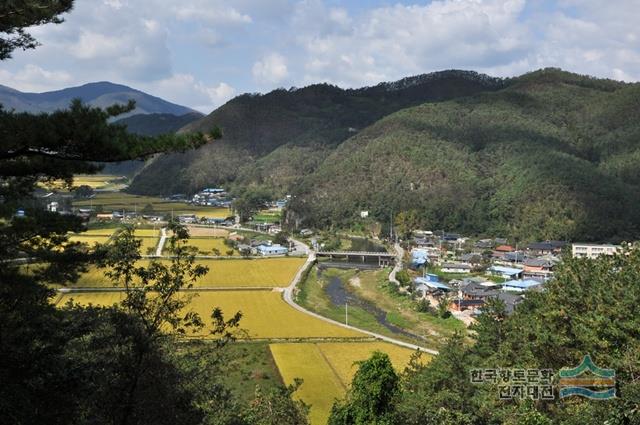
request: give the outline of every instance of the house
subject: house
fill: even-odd
[[[284,255],[288,253],[288,248],[277,244],[273,244],[271,245],[261,245],[257,246],[257,251],[259,255],[266,256],[275,256]]]
[[[197,222],[197,218],[195,214],[185,214],[183,215],[179,215],[176,217],[180,223],[184,224],[195,223]]]
[[[523,270],[518,268],[507,267],[494,265],[487,269],[487,273],[493,276],[497,276],[506,279],[516,279],[521,277]]]
[[[520,263],[524,261],[526,257],[524,253],[520,251],[514,251],[512,252],[505,252],[502,257],[502,260],[507,262],[514,263]]]
[[[473,266],[481,265],[482,261],[482,257],[480,254],[474,253],[469,253],[467,254],[463,254],[460,258],[463,263],[467,263]]]
[[[555,266],[554,262],[548,259],[542,258],[529,258],[524,261],[524,272],[552,271]]]
[[[210,217],[205,220],[205,222],[206,224],[211,225],[220,225],[224,223],[226,219],[224,218],[214,217]]]
[[[414,238],[413,242],[416,246],[420,248],[429,247],[434,247],[434,243],[429,239],[425,238]]]
[[[471,265],[464,263],[444,263],[441,267],[441,271],[445,273],[470,273],[472,268]]]
[[[445,241],[452,242],[456,242],[461,239],[461,235],[460,235],[456,233],[444,233],[442,239]]]
[[[510,291],[521,292],[543,284],[536,280],[528,279],[526,280],[512,280],[502,283],[502,291]]]
[[[481,249],[490,249],[494,247],[494,241],[491,239],[481,239],[474,244],[475,247]]]
[[[512,314],[515,310],[516,306],[525,298],[520,294],[512,292],[501,292],[495,297],[504,302],[505,306],[505,310],[507,314]]]
[[[236,247],[239,252],[243,255],[250,254],[250,255],[254,255],[257,253],[257,249],[254,248],[247,244],[238,244]]]
[[[485,303],[485,301],[481,299],[463,299],[459,298],[457,299],[453,299],[450,301],[449,308],[451,310],[457,311],[472,310],[477,310],[481,308]]]
[[[96,219],[99,221],[109,221],[113,219],[114,218],[112,213],[100,213],[96,214]]]
[[[486,286],[482,284],[472,281],[471,282],[467,281],[468,282],[463,281],[463,282],[460,286],[458,294],[458,298],[467,299],[475,299],[484,300],[490,297],[498,295],[497,285],[490,286]]]
[[[588,258],[592,259],[596,258],[601,255],[613,255],[619,251],[621,247],[619,245],[603,244],[575,243],[572,246],[572,253],[573,257]]]
[[[542,242],[537,242],[527,245],[527,251],[535,255],[556,254],[560,253],[563,248],[568,244],[564,241],[544,241]]]
[[[430,294],[446,292],[452,291],[450,287],[440,282],[437,276],[430,274],[424,277],[418,277],[414,279],[415,290],[423,293],[423,295]]]
[[[462,287],[472,283],[482,286],[487,287],[496,287],[499,285],[498,284],[485,278],[479,276],[475,276],[473,277],[469,277],[462,279],[459,286]]]

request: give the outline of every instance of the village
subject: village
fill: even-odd
[[[533,242],[520,247],[503,238],[473,240],[454,233],[437,232],[416,230],[413,238],[403,243],[409,252],[408,267],[412,276],[413,289],[417,297],[427,299],[434,307],[443,301],[447,302],[449,311],[455,316],[469,324],[490,298],[502,300],[507,314],[512,313],[529,291],[543,291],[547,281],[553,277],[555,268],[561,263],[563,255],[592,259],[602,255],[613,255],[620,249],[620,245],[587,243],[574,243],[553,240]]]

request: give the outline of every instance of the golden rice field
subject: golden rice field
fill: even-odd
[[[238,311],[242,312],[241,328],[247,332],[239,337],[276,339],[283,338],[355,338],[364,337],[363,334],[330,324],[302,313],[296,310],[284,302],[281,293],[270,291],[207,291],[193,294],[198,294],[191,301],[189,309],[198,313],[206,322],[215,307],[220,307],[225,315],[230,317]],[[80,292],[78,293],[68,293],[61,296],[57,303],[59,306],[65,304],[70,298],[79,304],[110,305],[120,300],[122,292]],[[208,336],[206,332],[199,336]]]
[[[277,343],[269,344],[272,354],[285,383],[290,384],[297,378],[302,378],[304,382],[294,396],[311,405],[310,416],[311,424],[326,424],[334,399],[343,397],[357,369],[355,362],[365,360],[375,351],[381,351],[388,354],[397,371],[401,372],[408,363],[414,351],[391,344],[382,342],[323,342],[321,343]],[[423,358],[428,362],[428,357],[423,353]]]
[[[304,258],[289,257],[285,258],[251,259],[199,260],[195,263],[209,267],[209,272],[194,285],[200,287],[262,287],[267,288],[288,286],[305,260]],[[81,287],[109,287],[113,284],[105,278],[103,269],[91,268],[83,274],[74,286]],[[142,263],[148,261],[143,259]]]
[[[118,211],[122,210],[131,211],[135,210],[140,211],[147,205],[151,205],[155,213],[165,214],[173,212],[174,215],[189,214],[194,214],[199,217],[216,218],[225,218],[232,215],[231,209],[226,208],[222,208],[190,205],[183,202],[171,202],[157,197],[134,195],[121,192],[103,192],[96,194],[94,198],[76,201],[72,204],[76,207],[91,207],[95,208],[101,206],[104,211]]]
[[[226,256],[230,254],[226,253],[229,251],[233,252],[230,255],[234,256],[238,256],[239,252],[231,247],[229,247],[224,243],[225,239],[223,238],[192,237],[188,240],[188,245],[196,247],[198,250],[206,255],[214,255],[213,249],[217,249],[219,251],[219,255]],[[166,248],[169,245],[165,245]]]
[[[90,187],[94,189],[100,189],[111,188],[115,190],[116,187],[125,187],[126,184],[115,182],[123,180],[122,176],[99,174],[95,175],[75,175],[73,179],[73,186],[77,187],[85,185]]]
[[[92,245],[96,243],[107,243],[117,228],[102,228],[98,229],[90,229],[85,232],[71,234],[69,241],[85,243],[89,245]],[[160,229],[135,229],[135,236],[141,240],[141,252],[144,256],[151,248],[155,249],[158,245],[160,233]]]

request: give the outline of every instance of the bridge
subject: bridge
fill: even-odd
[[[348,261],[351,261],[352,259],[359,260],[364,263],[369,258],[377,259],[379,267],[387,267],[396,260],[396,254],[385,252],[352,251],[320,251],[316,253],[316,257],[327,257],[332,259],[337,258],[344,258]]]

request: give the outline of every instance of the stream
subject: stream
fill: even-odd
[[[350,306],[356,306],[366,311],[374,316],[377,322],[396,335],[403,335],[414,339],[423,340],[425,338],[407,331],[391,323],[387,319],[387,313],[383,310],[371,302],[360,297],[356,294],[346,288],[347,283],[342,281],[339,277],[331,277],[328,283],[324,288],[325,292],[334,306],[344,307],[346,302]]]

